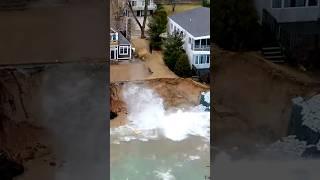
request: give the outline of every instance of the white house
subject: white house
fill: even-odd
[[[263,27],[267,27],[277,40],[279,45],[270,47],[264,47],[263,50],[265,57],[272,58],[281,57],[277,55],[283,53],[290,59],[307,59],[309,52],[314,50],[320,47],[319,36],[320,38],[320,0],[255,0],[255,6],[261,23]]]
[[[130,0],[131,5],[134,12],[136,16],[141,17],[139,16],[144,16],[144,10],[145,4],[145,0]],[[148,2],[148,13],[147,15],[153,14],[157,7],[157,6],[154,2],[154,0],[147,0]],[[126,9],[125,14],[128,15],[130,10]]]
[[[318,21],[320,17],[320,7],[319,9],[320,0],[255,0],[255,5],[260,19],[262,19],[263,13],[263,8],[267,11],[276,19],[278,23],[302,22]]]
[[[197,8],[179,13],[173,15],[168,18],[168,30],[169,34],[173,34],[174,32],[178,32],[183,35],[184,44],[183,46],[188,56],[190,65],[195,67],[197,69],[209,69],[210,65],[210,9],[205,7]]]
[[[110,59],[113,60],[130,60],[132,56],[132,47],[130,42],[123,36],[121,32],[114,31],[111,27],[110,32]]]

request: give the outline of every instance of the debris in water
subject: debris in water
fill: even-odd
[[[116,113],[112,111],[110,113],[110,120],[112,120],[118,116],[117,113]]]

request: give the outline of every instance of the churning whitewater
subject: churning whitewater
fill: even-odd
[[[204,140],[208,142],[210,139],[210,112],[206,112],[201,104],[187,109],[181,109],[177,110],[165,108],[163,99],[158,94],[148,87],[132,84],[128,84],[124,86],[123,95],[124,100],[126,103],[128,111],[128,124],[121,127],[111,129],[111,135],[117,136],[119,140],[114,140],[113,143],[120,143],[120,141],[129,141],[135,139],[143,141],[147,141],[151,139],[156,139],[161,136],[174,141],[180,141],[185,139],[190,135],[203,137]],[[205,101],[209,104],[209,92],[205,94]]]

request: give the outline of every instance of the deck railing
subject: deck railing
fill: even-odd
[[[319,37],[320,33],[297,32],[291,31],[288,30],[282,27],[276,20],[268,11],[264,9],[263,11],[262,22],[263,26],[267,27],[273,33],[283,49],[286,56],[293,57],[297,57],[299,53],[303,52],[303,49],[307,50],[314,49],[320,46],[320,43],[316,41],[317,37]]]
[[[276,19],[265,9],[263,9],[262,18],[262,25],[268,28],[269,28],[270,31],[274,34],[277,39],[279,38],[279,25]]]
[[[192,50],[197,51],[210,51],[210,45],[194,45],[194,48],[193,46]]]

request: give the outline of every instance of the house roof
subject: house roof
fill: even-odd
[[[118,33],[119,43],[121,45],[130,45],[130,42],[125,38],[121,32]]]
[[[118,40],[120,45],[130,45],[131,44],[129,40],[125,37],[124,36],[121,32],[118,32],[117,31],[112,28],[110,28],[110,33],[116,33],[116,31],[118,34]]]
[[[192,35],[195,37],[206,36],[210,35],[210,9],[205,7],[199,7],[201,8],[197,8],[179,13],[176,14],[169,17],[171,19],[178,24]]]

